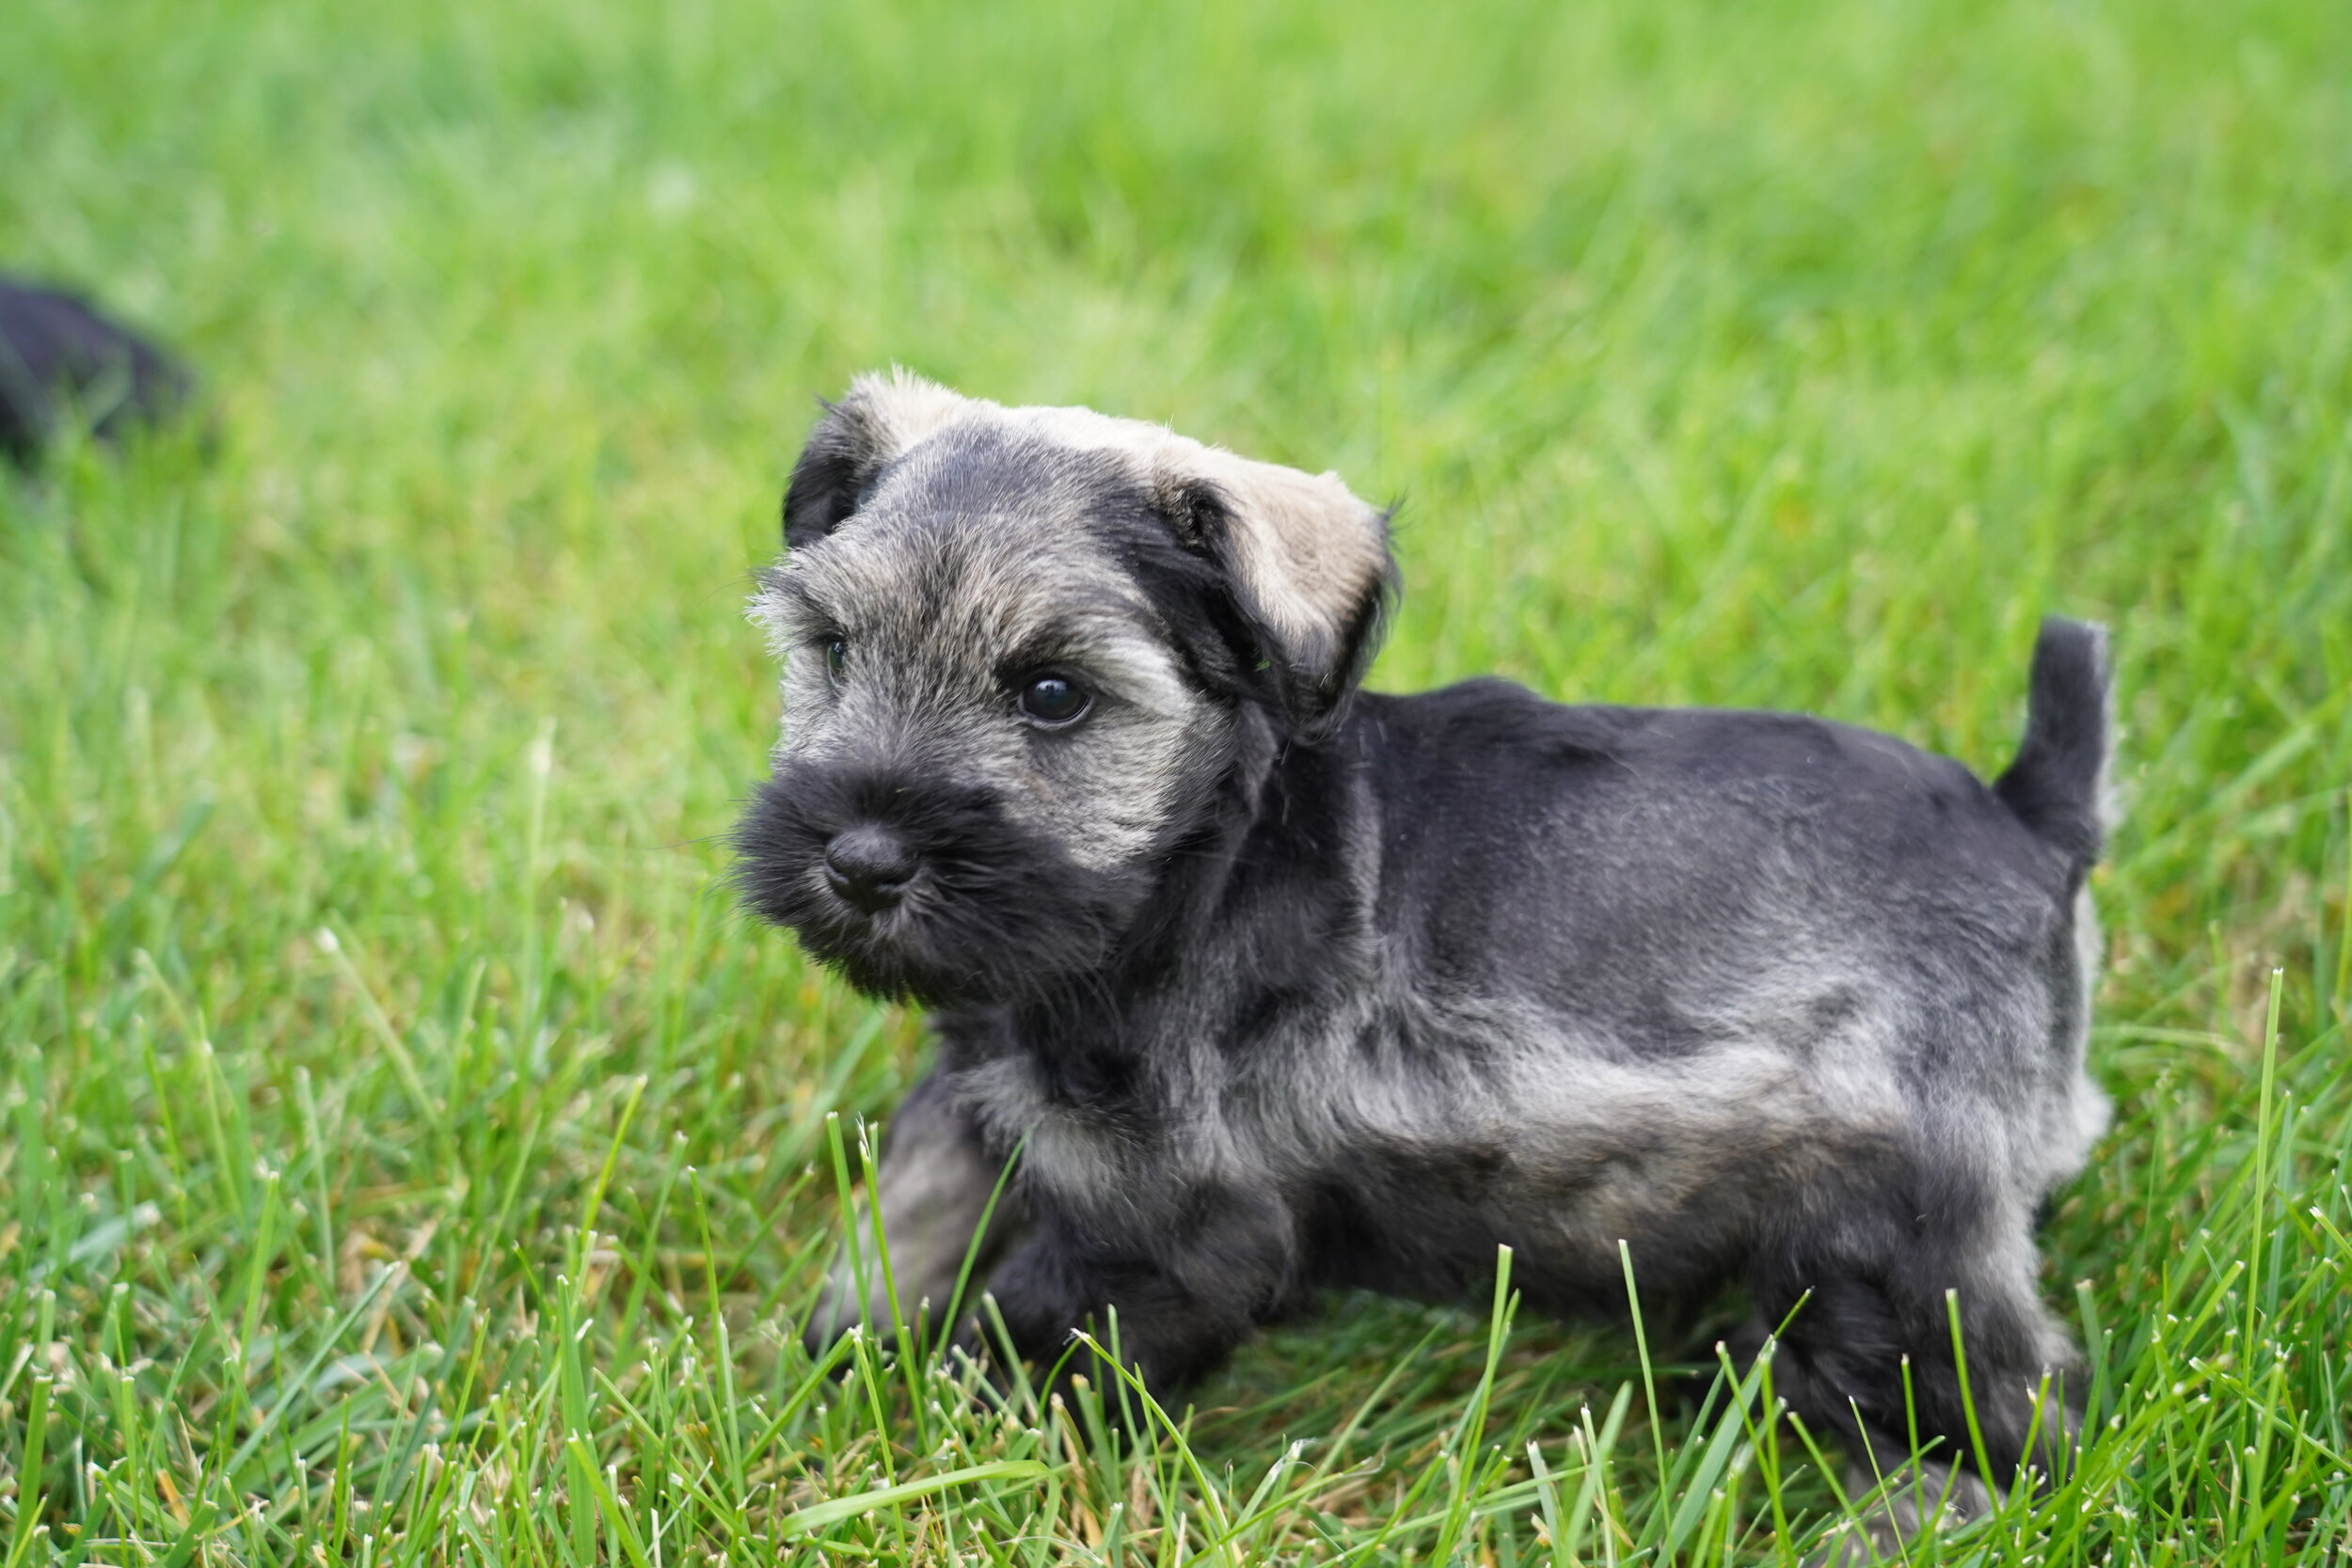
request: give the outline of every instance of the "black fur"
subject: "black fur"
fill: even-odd
[[[2104,841],[2100,795],[2108,746],[2108,674],[2105,635],[2098,627],[2052,617],[2043,622],[2032,661],[2027,729],[2016,759],[1995,783],[1995,792],[2036,832],[2069,856],[2080,876],[2097,860]]]
[[[1280,712],[1289,730],[1302,739],[1321,739],[1336,726],[1378,647],[1398,589],[1393,564],[1382,572],[1328,641],[1293,647],[1256,616],[1234,591],[1233,502],[1212,483],[1193,482],[1153,498],[1152,508],[1177,544],[1214,565],[1213,584],[1221,629],[1245,667],[1261,676],[1255,695]],[[1391,514],[1383,511],[1379,520],[1384,530]]]
[[[906,773],[783,772],[761,784],[737,832],[737,884],[746,902],[765,919],[798,930],[806,947],[871,994],[911,997],[934,1006],[1028,990],[1051,991],[1100,965],[1146,889],[1139,878],[1106,877],[1070,863],[1056,846],[1025,833],[985,797],[949,787],[909,787]],[[924,863],[924,881],[903,908],[876,918],[858,914],[825,888],[819,868],[825,846],[844,827],[883,821],[908,836]]]
[[[72,414],[89,420],[91,432],[103,439],[118,439],[134,426],[161,420],[187,401],[193,381],[184,368],[150,341],[102,315],[83,298],[61,291],[0,280],[0,451],[20,465],[30,466],[55,436],[59,421]]]
[[[880,436],[858,400],[852,397],[840,404],[822,403],[824,413],[799,457],[789,480],[782,512],[783,533],[788,546],[798,547],[824,537],[853,513],[887,456]]]

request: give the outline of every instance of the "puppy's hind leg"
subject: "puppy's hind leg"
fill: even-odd
[[[2036,1294],[2034,1258],[2024,1214],[2008,1215],[1996,1200],[1923,1225],[1914,1218],[1935,1212],[1915,1191],[1877,1212],[1851,1207],[1758,1265],[1757,1298],[1770,1313],[1793,1310],[1774,1380],[1813,1432],[1840,1438],[1849,1450],[1851,1496],[1873,1499],[1860,1509],[1867,1544],[1851,1537],[1823,1560],[1840,1563],[1893,1554],[1924,1530],[1956,1527],[1984,1513],[2021,1474],[2053,1474],[2074,1424],[2058,1396],[2058,1379],[2074,1362],[2072,1347]],[[1954,1347],[1954,1301],[1965,1369]]]
[[[948,1310],[969,1259],[963,1306],[977,1302],[993,1267],[1027,1227],[1013,1182],[1003,1180],[1003,1163],[991,1158],[941,1073],[934,1072],[910,1092],[886,1125],[878,1168],[850,1220],[850,1229],[803,1338],[814,1354],[857,1324],[885,1339],[893,1334],[892,1292],[908,1327],[938,1323]],[[875,1244],[877,1210],[883,1246]]]

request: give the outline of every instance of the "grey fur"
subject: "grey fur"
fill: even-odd
[[[2105,647],[2094,629],[2050,622],[2037,656],[2027,743],[1997,786],[1885,736],[1795,716],[1559,707],[1491,682],[1406,699],[1353,694],[1389,583],[1383,516],[1341,486],[1082,410],[1005,409],[902,376],[863,379],[812,436],[787,502],[788,554],[753,607],[785,661],[785,738],[739,840],[750,900],[867,987],[932,1002],[941,1060],[894,1128],[877,1179],[900,1293],[940,1300],[970,1244],[976,1193],[1019,1145],[1017,1239],[990,1252],[990,1281],[1017,1353],[1050,1359],[1089,1316],[1118,1307],[1123,1353],[1159,1385],[1199,1376],[1257,1323],[1320,1286],[1363,1286],[1427,1299],[1475,1298],[1505,1241],[1531,1303],[1561,1311],[1622,1311],[1621,1238],[1648,1292],[1692,1304],[1744,1281],[1768,1321],[1796,1310],[1780,1379],[1805,1418],[1882,1446],[1901,1428],[1901,1356],[1912,1357],[1925,1432],[1963,1457],[1943,1293],[1960,1292],[1975,1388],[2001,1485],[2026,1454],[2041,1379],[2072,1368],[2073,1347],[2036,1294],[2035,1210],[2083,1164],[2107,1113],[2082,1063],[2097,939],[2086,890],[2106,751]],[[870,916],[825,893],[831,835],[874,823],[905,839],[918,869]],[[1024,717],[1015,693],[1041,668],[1067,673],[1095,693],[1084,721],[1049,734]],[[861,1297],[843,1275],[814,1329],[837,1332]]]
[[[812,1336],[828,1341],[857,1323],[887,1329],[893,1321],[892,1297],[909,1325],[939,1325],[952,1308],[960,1283],[977,1298],[994,1264],[1025,1229],[1018,1193],[1006,1190],[1002,1163],[990,1158],[949,1100],[943,1080],[932,1079],[911,1094],[891,1119],[881,1164],[888,1178],[875,1184],[881,1208],[878,1225],[870,1208],[877,1196],[870,1193],[851,1223],[850,1243],[836,1261],[811,1323]]]

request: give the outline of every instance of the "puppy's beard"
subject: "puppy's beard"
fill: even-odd
[[[1013,821],[987,792],[930,786],[838,768],[787,765],[759,787],[734,835],[737,883],[747,903],[766,920],[795,930],[806,949],[870,995],[946,1006],[1012,1003],[1054,993],[1103,966],[1147,889],[1141,874],[1082,867],[1052,842]],[[921,863],[897,905],[869,914],[835,895],[824,875],[824,851],[835,833],[859,822],[882,822],[905,837]]]

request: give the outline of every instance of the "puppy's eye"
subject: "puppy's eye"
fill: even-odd
[[[1019,705],[1025,716],[1042,727],[1061,727],[1073,723],[1086,713],[1090,705],[1090,693],[1063,674],[1042,673],[1031,678],[1020,692]]]
[[[837,636],[827,640],[823,646],[823,652],[826,669],[829,676],[835,685],[842,683],[846,677],[846,666],[848,648],[846,639]]]

